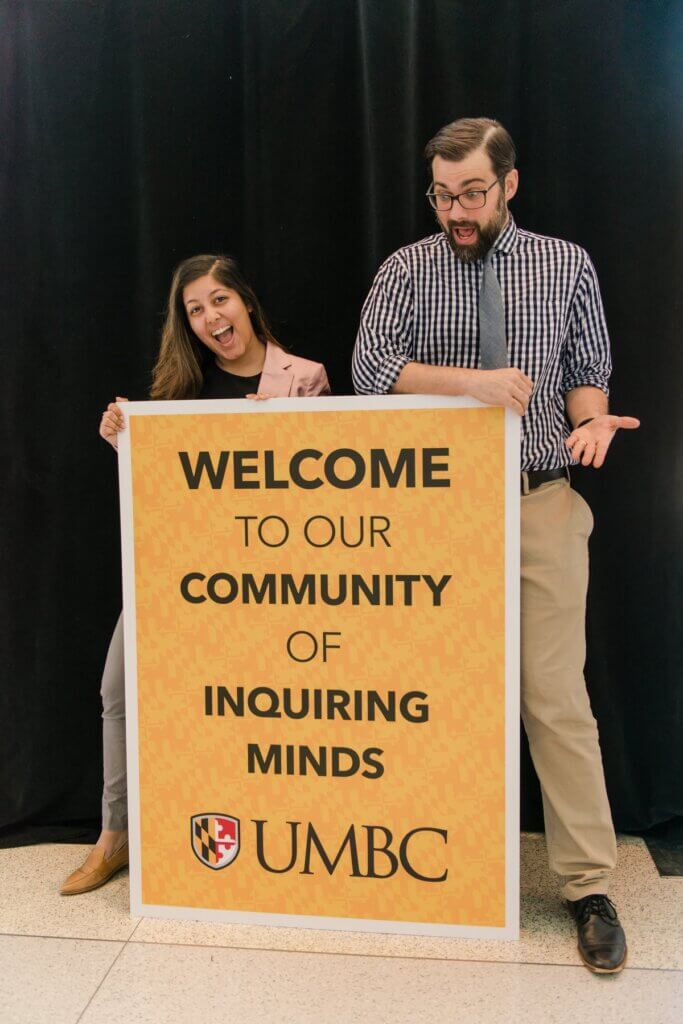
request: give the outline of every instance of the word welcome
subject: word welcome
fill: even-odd
[[[357,488],[369,473],[370,487],[375,488],[450,487],[450,479],[442,475],[448,472],[448,463],[436,460],[449,455],[449,448],[440,447],[419,449],[401,448],[392,459],[385,449],[371,449],[367,455],[350,448],[338,448],[326,454],[315,448],[301,449],[293,454],[284,467],[277,465],[274,450],[222,450],[215,457],[208,451],[198,451],[193,464],[187,451],[177,452],[188,487],[197,490],[204,479],[212,490],[230,486],[234,489],[288,489],[290,485],[310,491],[327,485],[341,489]]]

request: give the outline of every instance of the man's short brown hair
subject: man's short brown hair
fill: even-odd
[[[489,118],[463,118],[442,127],[427,144],[424,154],[431,170],[432,159],[439,154],[444,160],[459,161],[472,152],[483,147],[490,159],[496,178],[502,177],[515,167],[516,154],[514,144],[506,129],[497,121]]]

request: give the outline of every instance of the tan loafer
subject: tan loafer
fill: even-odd
[[[95,846],[79,869],[73,872],[66,880],[60,888],[60,894],[65,895],[79,894],[90,891],[103,885],[116,873],[129,864],[128,845],[126,840],[123,845],[108,858],[101,847]]]

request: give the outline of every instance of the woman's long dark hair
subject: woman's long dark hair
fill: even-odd
[[[153,372],[149,398],[164,400],[193,398],[197,396],[203,384],[202,366],[205,360],[204,347],[190,328],[183,301],[184,287],[206,275],[212,275],[219,283],[236,292],[250,311],[250,317],[255,334],[263,343],[270,342],[281,347],[271,331],[262,307],[252,288],[244,278],[236,260],[228,255],[196,255],[180,263],[174,273],[170,290],[158,357]]]

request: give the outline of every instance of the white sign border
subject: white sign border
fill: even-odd
[[[465,397],[393,395],[308,398],[276,398],[259,402],[251,400],[196,400],[120,403],[126,427],[118,436],[118,454],[124,612],[126,723],[130,872],[130,907],[132,916],[270,926],[492,940],[517,940],[519,936],[519,686],[520,645],[519,624],[520,575],[520,417],[505,409],[505,492],[506,656],[505,686],[506,716],[506,895],[505,924],[501,928],[411,922],[236,911],[142,904],[141,873],[136,643],[135,575],[131,452],[129,422],[133,416],[180,415],[215,413],[331,412],[351,410],[450,408],[486,408],[481,402]]]

